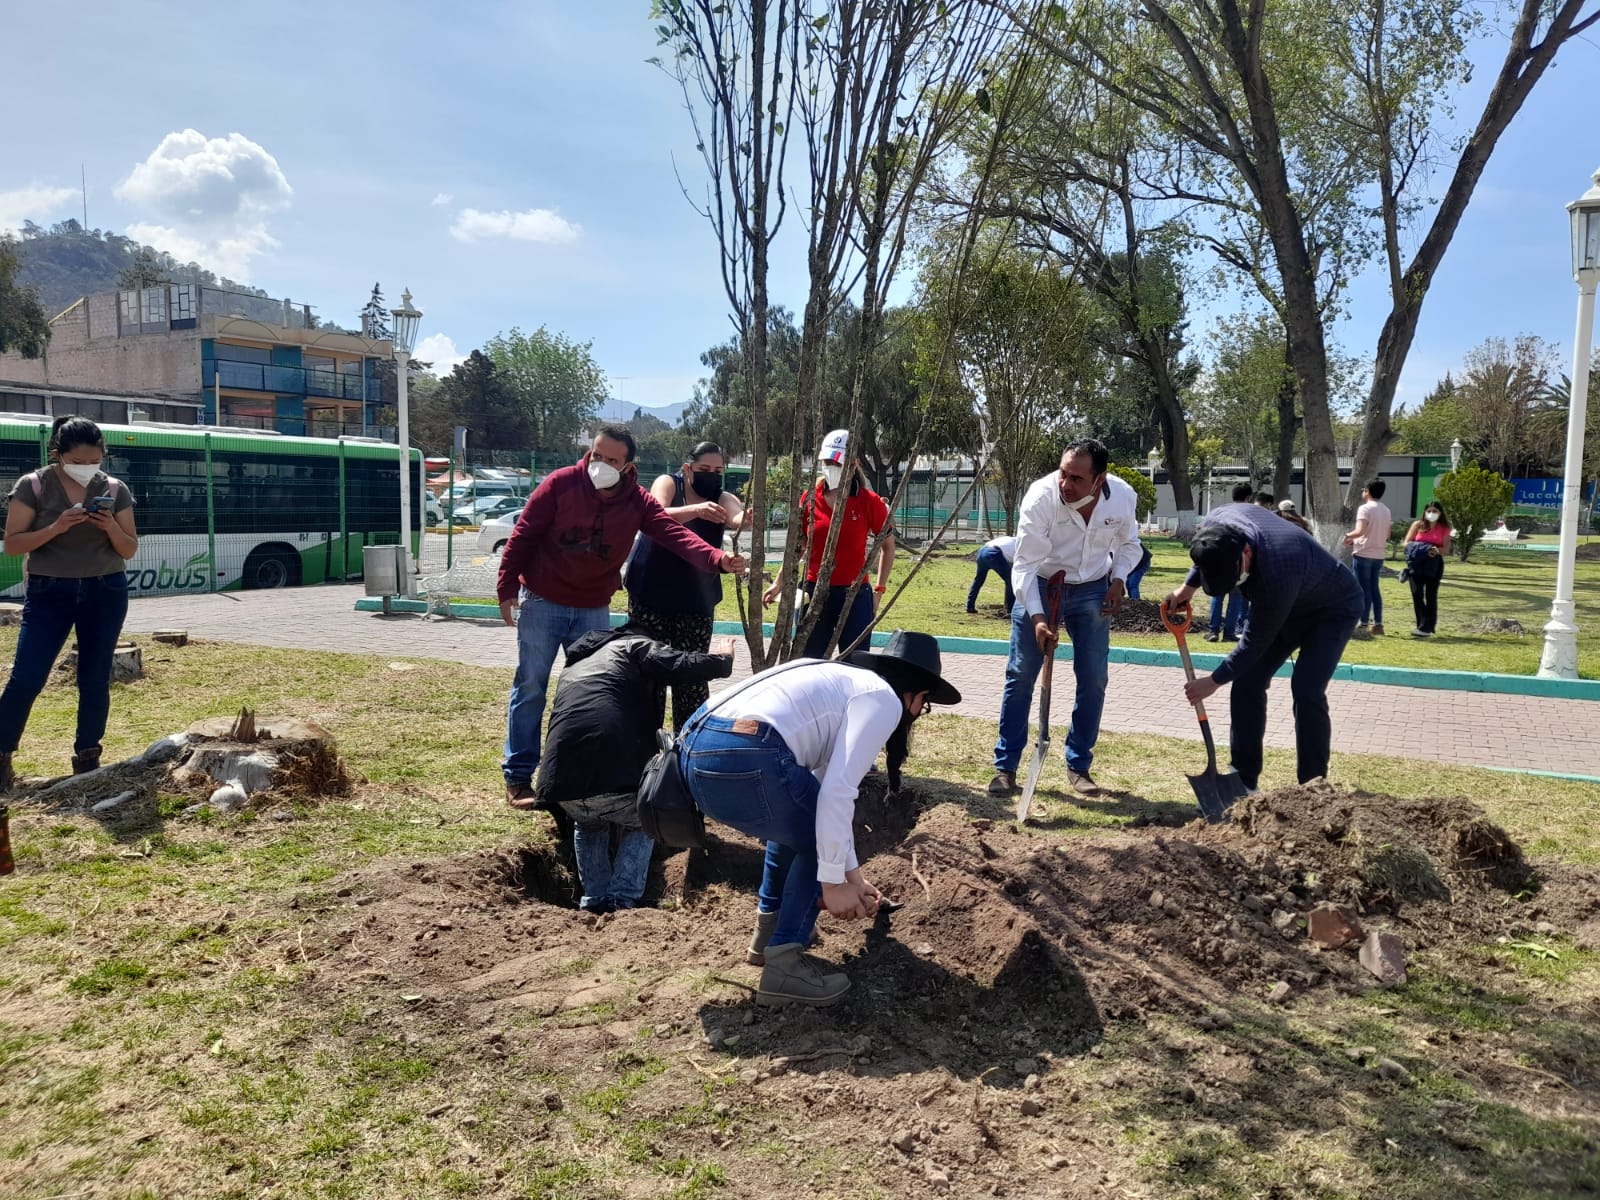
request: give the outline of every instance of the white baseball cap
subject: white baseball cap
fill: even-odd
[[[837,429],[827,434],[823,440],[818,457],[819,464],[842,464],[845,460],[849,433],[848,429]]]

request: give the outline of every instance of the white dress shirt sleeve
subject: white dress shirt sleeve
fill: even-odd
[[[1016,550],[1012,568],[1012,585],[1014,594],[1025,606],[1029,615],[1042,615],[1044,610],[1037,575],[1051,553],[1051,521],[1056,498],[1053,492],[1053,476],[1043,481],[1047,485],[1041,488],[1038,481],[1028,489],[1020,510]]]
[[[859,784],[897,727],[904,706],[894,694],[880,688],[850,697],[820,783],[815,822],[819,882],[837,884],[845,882],[845,872],[858,866],[853,842],[852,823]]]

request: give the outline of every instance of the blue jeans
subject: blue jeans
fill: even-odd
[[[753,733],[732,733],[733,718],[697,715],[686,728],[681,753],[684,778],[704,815],[768,843],[758,905],[761,911],[778,913],[772,944],[809,943],[818,914],[821,893],[815,837],[816,808],[820,782],[812,772],[799,764],[779,733],[762,722]]]
[[[0,754],[16,751],[32,707],[44,686],[69,633],[76,629],[78,648],[77,681],[79,699],[74,754],[98,753],[109,715],[111,674],[115,648],[127,613],[128,595],[126,576],[118,572],[103,576],[80,579],[32,575],[28,578],[22,619],[12,672],[0,697]]]
[[[1220,634],[1230,639],[1237,637],[1249,613],[1249,602],[1237,587],[1227,594],[1225,605],[1223,597],[1210,597],[1209,633]]]
[[[1143,554],[1139,563],[1129,575],[1126,581],[1126,587],[1127,595],[1133,599],[1141,599],[1141,581],[1149,569],[1152,563],[1152,557],[1147,549]]]
[[[816,593],[825,593],[822,611],[808,638],[801,657],[823,658],[834,626],[837,622],[849,589],[848,584],[816,589]],[[873,593],[870,586],[864,583],[857,591],[837,644],[839,649],[850,646],[870,624],[873,618]],[[815,592],[811,603],[816,603]],[[859,649],[869,649],[863,644]]]
[[[1380,586],[1380,575],[1383,563],[1382,559],[1356,556],[1352,558],[1351,565],[1362,592],[1363,608],[1360,624],[1367,624],[1370,618],[1372,623],[1383,624],[1382,600]]]
[[[1008,612],[1014,605],[1015,599],[1011,579],[1011,565],[997,547],[985,546],[978,551],[976,562],[977,567],[975,579],[969,590],[966,607],[968,612],[973,612],[982,587],[991,571],[999,575],[1004,582],[1005,602]]]
[[[564,650],[586,633],[610,627],[608,607],[578,608],[550,603],[523,588],[517,626],[518,664],[510,695],[502,771],[508,785],[515,786],[531,782],[540,761],[542,724],[550,674],[558,651]]]
[[[654,846],[653,839],[641,830],[617,826],[608,821],[575,823],[574,828],[574,852],[584,893],[578,907],[587,911],[604,911],[614,908],[634,908],[644,893]],[[611,836],[615,827],[619,841],[614,860],[611,851]]]
[[[1065,752],[1067,766],[1078,773],[1089,773],[1101,723],[1108,672],[1111,621],[1100,613],[1109,584],[1106,578],[1066,587],[1061,608],[1060,627],[1072,644],[1076,690]],[[1028,745],[1029,719],[1035,683],[1043,662],[1026,608],[1020,599],[1013,608],[1010,651],[1007,665],[994,763],[996,770],[1015,772]],[[1046,580],[1040,579],[1042,597]]]
[[[1327,774],[1331,743],[1331,728],[1326,689],[1354,628],[1353,616],[1334,615],[1282,628],[1263,657],[1246,673],[1235,677],[1230,684],[1230,757],[1233,768],[1248,787],[1257,788],[1263,760],[1263,743],[1267,722],[1267,693],[1274,674],[1292,652],[1297,651],[1290,682],[1295,726],[1298,782],[1304,783]]]

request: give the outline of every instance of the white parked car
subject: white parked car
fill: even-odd
[[[485,521],[480,527],[477,542],[479,550],[487,554],[499,554],[503,549],[521,513],[520,508]]]

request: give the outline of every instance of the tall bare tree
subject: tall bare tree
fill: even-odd
[[[977,0],[835,0],[831,3],[768,3],[763,0],[658,0],[659,33],[674,52],[666,66],[680,81],[697,130],[724,127],[722,151],[713,156],[703,135],[699,142],[713,181],[712,194],[782,189],[788,140],[803,130],[806,176],[803,185],[808,293],[803,311],[792,445],[815,445],[821,410],[818,398],[830,316],[845,296],[856,301],[859,327],[849,379],[850,470],[863,443],[863,392],[881,339],[888,294],[905,248],[916,196],[980,93],[979,82],[1012,33]],[[757,302],[767,304],[767,272],[776,229],[772,222],[720,221],[717,203],[701,209],[713,222],[737,325],[750,331]],[[760,588],[751,588],[745,629],[755,663],[777,661],[810,631],[807,623],[791,636],[792,589],[783,589],[771,645],[763,645]],[[759,515],[766,503],[765,436],[752,441],[752,506]],[[751,381],[752,425],[770,418],[764,395]],[[823,554],[822,576],[831,570],[839,524],[832,524]],[[757,174],[738,165],[764,148],[771,169]],[[787,541],[783,571],[792,578],[797,572],[795,538]],[[805,475],[795,471],[790,507],[797,505]],[[746,332],[747,356],[765,350]],[[763,86],[750,90],[759,59]],[[813,624],[821,606],[806,613]]]

